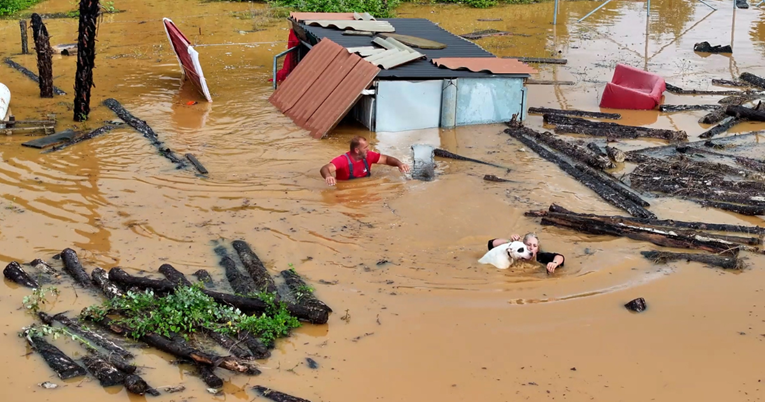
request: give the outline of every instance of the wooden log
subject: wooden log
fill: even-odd
[[[158,270],[162,274],[172,283],[176,286],[180,286],[191,287],[192,283],[185,277],[185,275],[175,269],[172,265],[168,264],[162,264]]]
[[[97,20],[100,8],[99,0],[80,0],[79,7],[79,14],[77,56],[77,69],[75,77],[75,94],[73,115],[73,120],[77,122],[86,121],[90,113],[90,106],[91,88],[95,86],[93,80],[93,70],[95,66],[97,26]]]
[[[205,287],[214,287],[214,282],[209,272],[203,269],[201,269],[193,273],[193,274],[197,279],[199,281],[203,283]]]
[[[715,85],[721,86],[742,87],[749,87],[752,85],[748,83],[741,81],[736,81],[720,79],[712,79],[712,84]]]
[[[135,117],[128,111],[116,100],[112,98],[108,98],[102,103],[111,110],[121,119],[127,124],[140,133],[146,138],[149,139],[150,143],[158,149],[160,154],[172,162],[176,164],[178,168],[183,168],[187,166],[186,162],[175,155],[173,151],[165,147],[164,143],[160,141],[157,135],[151,127],[146,122]]]
[[[761,121],[765,121],[765,111],[760,111],[750,108],[739,106],[730,105],[726,107],[725,112],[727,115],[732,116],[736,118],[743,118],[748,120]]]
[[[100,267],[97,267],[92,271],[91,276],[92,282],[99,288],[100,288],[107,298],[111,299],[116,298],[123,297],[125,294],[123,289],[111,281],[109,280],[108,273]]]
[[[28,263],[31,267],[43,273],[56,276],[59,274],[58,271],[53,268],[47,263],[40,259],[36,259]]]
[[[564,110],[540,107],[528,107],[528,113],[533,114],[555,114],[571,116],[595,118],[617,120],[621,119],[621,115],[614,113],[606,113],[586,111],[576,110]]]
[[[742,215],[751,216],[758,216],[765,215],[765,206],[747,205],[741,205],[723,201],[701,200],[694,200],[703,206],[716,208],[726,210],[732,212],[738,213]]]
[[[758,93],[748,93],[744,95],[729,96],[723,98],[718,101],[718,104],[723,105],[733,105],[740,106],[758,99],[762,98],[764,94]]]
[[[751,158],[721,153],[702,148],[683,145],[685,146],[678,146],[676,151],[683,153],[691,152],[696,153],[712,155],[725,158],[730,158],[740,165],[756,172],[765,173],[765,161],[761,161]],[[756,177],[760,180],[765,180],[765,177],[759,175]]]
[[[723,91],[707,90],[687,90],[670,84],[666,84],[666,90],[671,93],[679,95],[741,95],[742,91],[727,90]]]
[[[619,150],[619,149],[614,147],[606,146],[606,151],[609,158],[613,161],[617,163],[622,163],[626,160],[626,155],[624,151]]]
[[[458,155],[442,149],[437,148],[433,151],[435,156],[457,160],[466,161],[482,164],[489,166],[498,167],[496,168],[506,169],[509,173],[510,169],[509,168],[488,162],[483,161]]]
[[[227,356],[223,357],[210,354],[193,348],[184,343],[174,342],[160,335],[151,333],[148,333],[138,339],[148,344],[153,347],[178,357],[188,359],[200,364],[216,367],[220,367],[234,372],[238,372],[250,375],[256,375],[261,373],[253,363],[243,361],[232,356]],[[100,322],[117,335],[127,336],[131,332],[127,329],[115,324],[110,318],[104,317]]]
[[[227,350],[227,352],[241,359],[253,359],[254,357],[251,351],[245,347],[244,347],[236,340],[226,335],[218,333],[209,329],[203,329],[203,331],[208,337]]]
[[[641,206],[625,198],[608,186],[603,184],[597,179],[577,169],[552,152],[539,145],[525,135],[523,128],[511,128],[505,129],[505,132],[531,149],[545,159],[557,165],[563,170],[599,195],[602,199],[615,206],[626,211],[632,215],[645,218],[655,218],[655,215]]]
[[[281,275],[284,279],[294,298],[297,304],[310,308],[321,309],[330,312],[334,311],[326,304],[317,298],[313,292],[313,291],[296,271],[291,269],[281,271]]]
[[[721,121],[726,118],[725,109],[724,107],[719,107],[700,118],[699,123],[706,124],[715,124]]]
[[[514,181],[497,177],[496,175],[490,175],[488,174],[483,176],[483,180],[493,182],[503,182],[501,183],[508,182],[514,182]]]
[[[515,59],[525,63],[544,64],[558,64],[563,65],[567,64],[567,59],[549,58],[544,58],[522,57],[511,56],[509,57],[502,57],[504,58]]]
[[[27,25],[25,20],[20,20],[19,22],[21,34],[21,53],[24,54],[29,54],[28,45]]]
[[[745,121],[745,119],[737,117],[731,116],[724,119],[717,125],[699,135],[700,138],[710,138],[716,135],[722,134],[734,126]]]
[[[682,112],[688,111],[707,110],[717,110],[720,106],[716,104],[690,105],[669,105],[665,104],[660,106],[658,111],[667,113]]]
[[[93,130],[88,133],[78,137],[76,137],[69,142],[59,145],[54,146],[50,149],[44,151],[41,153],[49,153],[58,151],[80,143],[94,138],[107,133],[116,128],[116,126],[110,125],[106,125]]]
[[[250,277],[253,279],[256,292],[265,292],[271,294],[277,295],[277,289],[274,280],[268,272],[260,258],[255,254],[247,243],[241,240],[234,240],[232,244]]]
[[[621,138],[627,138],[648,137],[665,139],[671,141],[676,141],[687,140],[687,133],[683,131],[650,128],[637,126],[630,126],[607,122],[595,122],[579,118],[550,114],[544,114],[543,119],[545,124],[551,124],[560,127],[583,127],[595,129],[600,129],[609,133],[614,137]]]
[[[101,347],[111,353],[123,358],[131,358],[135,356],[132,353],[103,335],[99,333],[82,326],[81,324],[67,317],[62,313],[51,316],[43,312],[39,312],[38,315],[43,322],[50,325],[55,321],[68,328],[70,332],[80,336],[96,345]]]
[[[189,161],[196,169],[200,174],[208,174],[208,170],[201,164],[195,156],[189,153],[188,153],[184,155]]]
[[[111,353],[107,354],[102,354],[96,350],[92,348],[88,347],[87,349],[89,354],[93,355],[107,362],[115,367],[124,373],[129,374],[133,374],[137,371],[137,367],[129,362],[123,358]]]
[[[252,388],[256,393],[263,397],[271,400],[275,402],[311,402],[305,399],[292,396],[260,385],[257,385]]]
[[[594,153],[599,156],[603,156],[606,157],[608,156],[606,152],[599,145],[594,142],[588,142],[586,146],[589,149]]]
[[[206,385],[210,388],[218,389],[223,387],[224,382],[221,378],[214,374],[214,370],[210,367],[205,365],[200,364],[196,364],[197,372],[196,374],[204,381]]]
[[[698,262],[713,266],[720,267],[724,269],[743,269],[743,264],[740,259],[730,256],[724,256],[704,254],[688,253],[679,253],[655,251],[642,251],[641,255],[657,264],[665,264],[668,262],[682,260]]]
[[[269,345],[265,345],[261,340],[257,338],[251,333],[247,331],[239,331],[237,338],[241,342],[249,349],[255,359],[266,359],[271,356],[271,352],[269,348],[274,346],[273,344]]]
[[[126,375],[115,367],[102,359],[95,356],[83,356],[82,360],[86,368],[91,374],[98,379],[101,386],[104,387],[108,387],[117,385],[121,385],[125,382]]]
[[[262,314],[266,312],[268,308],[268,304],[259,299],[251,298],[211,291],[203,288],[202,292],[211,297],[218,303],[233,306],[248,314]],[[111,269],[109,275],[110,279],[118,283],[137,286],[141,288],[149,288],[157,291],[171,292],[175,286],[170,280],[157,280],[132,276],[117,267]],[[325,324],[328,319],[328,313],[322,310],[310,309],[291,303],[285,303],[286,308],[291,315],[301,320],[316,324]],[[184,275],[179,272],[174,273],[169,269],[165,269],[163,275]]]
[[[37,57],[37,61],[40,93],[40,98],[53,98],[53,92],[52,51],[50,44],[48,31],[39,14],[33,13],[31,16],[31,24]]]
[[[25,272],[18,262],[12,261],[7,265],[3,271],[4,277],[13,282],[26,287],[35,289],[39,287],[39,283]]]
[[[607,186],[624,198],[642,207],[648,207],[651,205],[639,195],[609,174],[595,170],[580,164],[574,164],[575,168],[584,173],[598,179],[603,184]]]
[[[567,85],[565,86],[575,85],[576,83],[575,81],[555,80],[542,80],[530,79],[526,79],[526,85]]]
[[[750,73],[745,72],[740,75],[740,79],[756,87],[761,89],[765,89],[765,79]]]
[[[614,168],[614,164],[606,157],[596,155],[587,148],[568,142],[559,138],[548,132],[541,133],[527,128],[523,133],[546,145],[550,148],[559,152],[575,160],[583,162],[590,166],[601,170]]]
[[[633,155],[638,154],[653,153],[665,151],[671,149],[676,149],[677,144],[669,144],[671,145],[666,145],[651,147],[628,151],[626,152],[628,159]],[[759,131],[743,134],[735,134],[731,137],[726,138],[734,138],[738,139],[743,138],[756,137],[765,134],[765,131]],[[711,146],[706,143],[712,144],[710,140],[704,139],[697,141],[684,143],[683,146],[693,146],[701,144],[705,144],[705,146]]]
[[[250,276],[246,275],[238,269],[234,260],[227,255],[224,255],[219,262],[219,265],[224,268],[225,276],[235,294],[248,295],[254,293],[256,288],[254,280]]]
[[[4,61],[7,65],[15,69],[32,80],[39,84],[39,77],[31,71],[17,63],[10,58],[6,58]],[[66,95],[66,92],[65,92],[59,88],[54,86],[53,88],[54,94],[59,95]]]
[[[685,229],[691,229],[709,231],[716,231],[738,233],[744,233],[754,235],[765,235],[765,227],[724,224],[719,224],[703,222],[694,222],[671,220],[649,219],[645,219],[626,216],[614,216],[576,213],[556,204],[552,204],[549,208],[549,212],[553,212],[577,215],[585,217],[590,217],[609,221],[617,224],[621,223],[626,224],[642,225],[666,228]],[[531,211],[526,213],[526,216],[533,216],[537,217],[546,215],[545,211]]]
[[[54,370],[60,379],[65,380],[86,375],[87,371],[82,367],[76,363],[59,349],[46,341],[41,337],[29,335],[28,332],[25,337],[30,346],[42,356],[50,368]]]
[[[160,394],[157,390],[148,385],[140,376],[134,374],[126,376],[124,383],[125,388],[131,393],[138,395],[142,395],[147,394],[154,396],[159,396]]]
[[[75,251],[69,248],[67,248],[61,252],[61,258],[64,264],[65,271],[71,275],[75,280],[78,283],[84,287],[89,288],[93,286],[91,279],[82,266]]]

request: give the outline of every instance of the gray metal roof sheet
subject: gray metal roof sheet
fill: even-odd
[[[475,72],[460,70],[451,70],[435,66],[430,60],[434,58],[461,57],[496,57],[474,43],[457,36],[441,28],[428,19],[389,19],[377,21],[389,21],[398,34],[409,35],[431,40],[447,45],[446,49],[414,49],[426,56],[426,59],[417,60],[389,69],[380,71],[377,78],[399,79],[462,78],[511,77],[515,75],[496,75],[484,72]],[[372,46],[372,38],[367,36],[343,35],[341,30],[301,24],[304,29],[312,37],[312,44],[323,38],[328,38],[344,47],[359,47]],[[528,77],[528,74],[518,74],[517,77]]]

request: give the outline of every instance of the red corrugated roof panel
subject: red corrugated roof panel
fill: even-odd
[[[466,69],[475,72],[479,72],[483,71],[495,74],[532,74],[537,73],[537,70],[517,60],[511,59],[476,57],[470,57],[466,58],[440,58],[432,59],[433,64],[440,67],[444,67],[453,70]]]
[[[356,55],[347,52],[343,47],[328,39],[324,39],[312,48],[295,69],[270,97],[269,101],[301,127],[310,131],[312,136],[319,138],[327,134],[349,111],[361,95],[361,91],[367,88],[378,74],[380,69]]]

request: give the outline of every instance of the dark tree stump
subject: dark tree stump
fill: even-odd
[[[79,17],[77,63],[77,69],[75,78],[74,121],[78,122],[87,120],[90,112],[90,106],[91,88],[95,86],[93,82],[93,70],[95,66],[97,25],[97,21],[99,10],[99,0],[80,0],[79,9]]]
[[[39,288],[38,282],[27,274],[17,262],[13,261],[7,265],[3,271],[4,277],[22,286],[23,286],[35,289],[35,288]]]

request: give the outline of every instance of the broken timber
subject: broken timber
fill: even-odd
[[[640,254],[655,263],[659,263],[664,264],[668,262],[682,260],[698,262],[713,266],[719,267],[725,269],[742,269],[742,264],[741,260],[735,257],[704,254],[684,253],[678,253],[654,251],[644,251]]]
[[[159,151],[161,155],[177,165],[177,168],[185,168],[187,165],[185,161],[176,156],[174,152],[168,148],[166,148],[163,142],[159,140],[158,136],[146,122],[135,117],[128,111],[116,100],[112,98],[110,98],[103,101],[103,104],[111,110],[120,118],[150,141]]]
[[[35,289],[40,287],[39,286],[38,282],[26,273],[20,265],[17,262],[13,261],[7,265],[3,271],[4,277],[13,282],[26,287]]]
[[[49,149],[40,153],[49,153],[59,151],[66,148],[96,137],[109,132],[116,127],[112,125],[105,125],[89,132],[89,133],[83,135],[75,138],[68,142],[63,144],[57,145]]]
[[[739,81],[735,81],[720,79],[712,79],[712,84],[715,85],[721,86],[740,87],[744,88],[752,86],[750,85],[752,84],[745,82]]]
[[[765,111],[761,111],[750,108],[739,106],[730,105],[726,107],[725,112],[727,115],[736,117],[737,118],[744,118],[748,120],[765,121]]]
[[[508,56],[510,57],[502,57],[504,58],[515,59],[519,61],[527,63],[540,64],[554,64],[563,65],[567,64],[567,59],[547,58],[522,57]]]
[[[716,104],[711,104],[707,105],[663,105],[659,106],[659,111],[667,113],[678,112],[692,111],[701,110],[715,110],[720,108],[720,105]]]
[[[41,355],[46,362],[56,373],[60,379],[65,380],[86,375],[87,373],[85,369],[76,363],[59,349],[46,341],[41,337],[31,335],[27,332],[25,336],[31,347]]]
[[[590,166],[601,170],[615,168],[614,164],[606,157],[597,155],[589,149],[566,141],[548,132],[541,133],[527,128],[523,133],[529,136],[553,149],[566,155],[575,160],[583,162]]]
[[[679,95],[742,95],[746,92],[731,90],[716,91],[714,90],[687,90],[670,84],[666,84],[666,90],[671,93]]]
[[[308,400],[292,396],[263,386],[257,385],[258,386],[253,386],[253,390],[261,396],[265,398],[269,399],[275,402],[311,402]]]
[[[101,268],[96,267],[92,272],[91,277],[92,281],[104,294],[108,299],[118,298],[124,296],[124,291],[118,286],[109,280],[107,272]]]
[[[535,114],[555,114],[571,116],[585,117],[605,119],[617,120],[621,119],[621,115],[614,113],[607,113],[586,111],[576,110],[565,110],[555,109],[540,107],[528,107],[528,113]]]
[[[543,158],[557,165],[567,173],[592,190],[603,199],[613,205],[630,213],[631,215],[644,218],[655,218],[654,214],[643,207],[628,199],[603,182],[598,178],[579,170],[564,160],[554,153],[541,146],[529,138],[526,134],[528,129],[512,121],[508,124],[512,126],[504,131],[531,149]]]
[[[579,118],[550,114],[544,114],[543,119],[545,124],[555,125],[555,132],[586,134],[616,138],[631,138],[646,137],[659,138],[671,141],[676,141],[687,140],[687,134],[683,131],[650,128],[637,126],[630,126],[607,122],[595,122]]]
[[[15,69],[23,74],[32,80],[39,84],[40,80],[38,76],[31,71],[17,63],[9,58],[7,58],[3,61],[9,66]],[[59,88],[54,86],[53,88],[54,94],[59,95],[66,95],[66,92],[65,92]]]
[[[743,72],[739,77],[741,80],[761,89],[765,89],[765,79],[762,78],[753,74],[747,72]]]
[[[274,280],[269,274],[263,263],[257,255],[255,254],[247,243],[241,240],[234,240],[232,244],[245,268],[254,282],[256,292],[264,292],[276,295],[277,293],[277,289]]]
[[[290,290],[297,304],[310,308],[322,309],[328,312],[332,312],[331,308],[313,294],[313,289],[308,286],[298,273],[293,270],[282,270],[281,274]]]
[[[722,134],[734,126],[746,120],[746,119],[739,117],[731,116],[726,118],[719,122],[719,124],[713,127],[699,135],[700,138],[710,138],[716,135]]]
[[[706,124],[715,124],[721,121],[726,118],[725,108],[721,106],[713,110],[701,118],[699,119],[699,123]]]
[[[185,154],[185,156],[189,161],[196,169],[199,173],[204,175],[209,173],[207,169],[201,164],[195,156],[189,153]]]
[[[750,216],[756,216],[765,215],[765,206],[747,205],[741,205],[728,202],[720,201],[709,201],[711,200],[698,201],[694,200],[703,206],[716,208],[725,210],[743,215]]]
[[[503,169],[509,171],[511,170],[505,167],[495,164],[488,162],[483,161],[458,155],[442,149],[436,148],[434,151],[434,155],[440,157],[452,159],[457,160],[468,161],[495,167]]]

